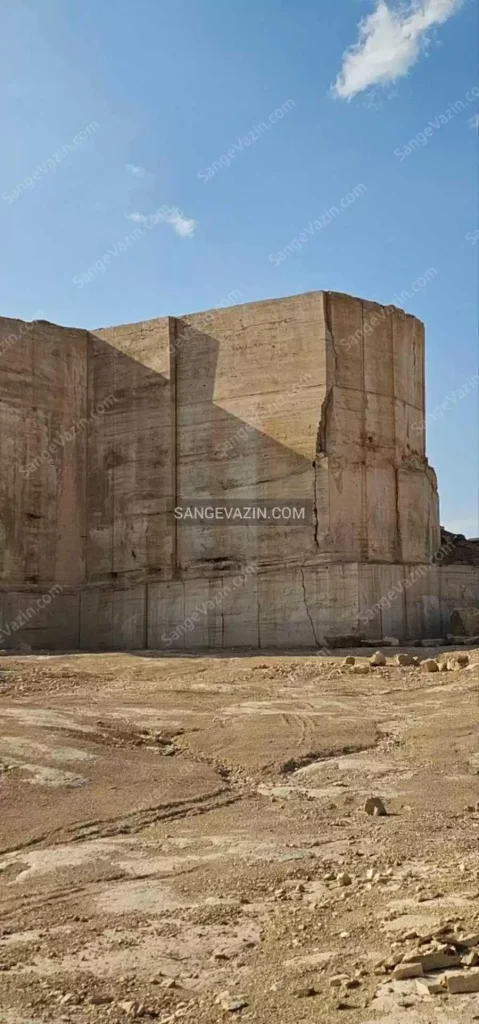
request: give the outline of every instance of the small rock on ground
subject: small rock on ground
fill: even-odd
[[[220,994],[219,1001],[223,1009],[230,1012],[236,1012],[242,1009],[248,1005],[247,1000],[241,996],[234,997],[227,991]]]
[[[421,662],[421,670],[425,672],[435,672],[439,671],[439,667],[437,661],[434,659],[426,659]]]
[[[383,802],[380,798],[376,796],[367,798],[364,807],[366,813],[372,816],[387,816],[387,811]]]
[[[373,666],[382,666],[386,665],[386,658],[381,651],[376,651],[369,660],[369,664]]]
[[[410,655],[406,653],[403,653],[396,655],[395,662],[397,665],[405,667],[406,666],[414,666],[415,662],[414,663],[414,658]]]

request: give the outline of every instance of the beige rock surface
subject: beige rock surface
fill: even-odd
[[[444,635],[460,596],[479,602],[479,579],[474,565],[431,564],[440,544],[436,477],[424,454],[424,331],[421,323],[404,312],[340,294],[318,292],[89,332],[60,327],[41,321],[29,324],[1,318],[0,445],[0,644],[7,647],[101,648],[316,647],[334,635],[421,637]],[[306,501],[306,521],[292,527],[288,521],[184,521],[172,509],[193,500],[241,503]]]

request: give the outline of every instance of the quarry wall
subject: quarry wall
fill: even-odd
[[[441,545],[436,478],[425,457],[424,412],[424,338],[422,324],[402,311],[334,293],[315,293],[89,332],[38,322],[0,321],[0,646],[17,646],[20,639],[36,647],[148,647],[309,646],[323,643],[327,635],[358,631],[358,635],[439,636],[460,593],[479,597],[478,573],[475,567],[431,564]],[[183,522],[174,515],[174,507],[200,498],[242,502],[307,500],[308,520],[293,527],[286,522]]]

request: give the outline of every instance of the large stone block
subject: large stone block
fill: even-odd
[[[444,631],[451,610],[476,591],[472,580],[430,565],[440,545],[436,480],[424,454],[424,341],[422,324],[402,311],[337,293],[317,292],[88,332],[43,323],[0,320],[0,585],[13,594],[58,583],[69,596],[48,621],[29,631],[43,641],[43,627],[86,647],[221,648],[232,646],[312,647],[340,634],[425,636]],[[248,506],[268,501],[305,501],[306,521],[293,527],[286,521],[184,522],[172,510],[199,498]]]

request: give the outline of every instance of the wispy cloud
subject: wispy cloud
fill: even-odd
[[[144,168],[138,165],[126,164],[126,169],[129,173],[138,178],[153,177],[151,173]]]
[[[149,226],[162,222],[170,225],[176,233],[181,237],[192,237],[196,229],[196,221],[192,218],[185,217],[182,211],[175,207],[162,206],[160,209],[151,214],[146,215],[139,212],[133,212],[126,215],[127,219],[139,224],[143,224]]]
[[[473,129],[479,129],[479,114],[475,114],[474,116],[469,119],[469,126]]]
[[[129,220],[136,223],[143,223],[145,224],[149,222],[149,215],[145,215],[138,212],[132,212],[134,213],[127,214],[126,217]]]
[[[465,0],[415,0],[407,6],[390,6],[386,0],[377,0],[376,9],[359,23],[359,39],[343,55],[342,67],[331,90],[333,97],[349,100],[359,93],[375,84],[386,84],[406,75],[418,60],[428,41],[427,33],[429,29],[444,22],[461,8]]]
[[[194,219],[185,217],[178,209],[173,209],[168,217],[166,217],[166,222],[170,224],[175,232],[182,237],[192,237],[196,228],[196,222]]]

